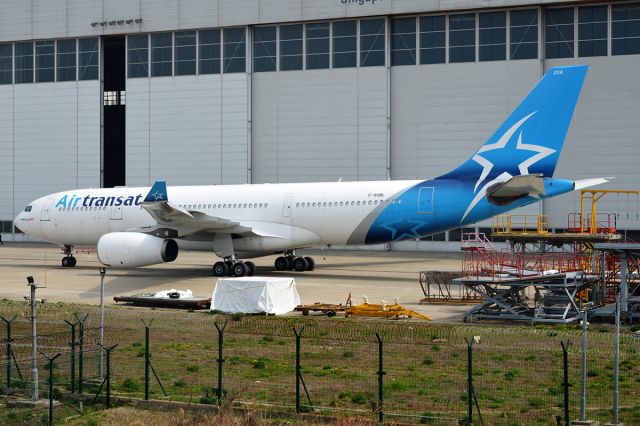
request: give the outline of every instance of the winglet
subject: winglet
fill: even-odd
[[[143,202],[148,203],[168,201],[167,190],[165,181],[156,181],[153,185],[143,201]]]

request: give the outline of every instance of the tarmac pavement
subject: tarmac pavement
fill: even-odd
[[[257,275],[268,277],[294,277],[303,304],[322,303],[345,303],[350,292],[355,303],[362,303],[365,294],[370,303],[393,303],[395,296],[404,307],[430,316],[437,322],[461,322],[464,311],[473,305],[420,305],[419,300],[424,297],[419,284],[419,271],[424,270],[461,270],[461,253],[357,251],[335,250],[305,250],[298,253],[313,256],[316,262],[316,269],[310,272],[276,271],[273,267],[275,256],[253,259],[257,266]],[[99,261],[94,253],[75,253],[78,263],[75,268],[63,268],[59,265],[63,254],[56,245],[33,243],[6,243],[0,249],[0,298],[19,300],[28,295],[27,276],[33,276],[37,283],[47,287],[38,289],[37,296],[48,300],[77,303],[98,304],[100,291]],[[114,304],[113,296],[153,292],[170,289],[185,290],[190,288],[195,296],[211,297],[216,279],[211,273],[211,267],[218,258],[210,252],[181,252],[175,262],[134,269],[107,269],[105,280],[105,304]]]

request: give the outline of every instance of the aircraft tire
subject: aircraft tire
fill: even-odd
[[[229,269],[225,262],[219,261],[214,264],[212,270],[213,268],[213,275],[219,277],[227,276]]]
[[[254,276],[256,272],[256,266],[254,262],[248,261],[244,263],[246,265],[248,269],[247,276]]]
[[[308,264],[307,260],[303,257],[298,257],[294,259],[293,264],[295,270],[299,272],[305,272],[308,268]]]
[[[306,263],[308,264],[307,271],[313,271],[315,268],[315,262],[313,258],[308,256],[305,256],[304,259],[308,262]]]
[[[77,263],[77,261],[75,257],[71,256],[70,258],[69,256],[70,263],[69,267],[75,267]]]
[[[246,264],[243,262],[239,261],[239,262],[234,263],[232,267],[233,276],[237,277],[241,277],[246,276],[248,272],[248,268]]]
[[[69,257],[63,257],[61,261],[61,264],[63,268],[71,267],[70,266]]]
[[[289,264],[288,259],[283,256],[277,257],[274,263],[275,269],[279,271],[283,271],[289,269]]]

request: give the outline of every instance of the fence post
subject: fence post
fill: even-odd
[[[298,331],[294,326],[293,329],[296,339],[296,379],[295,396],[295,400],[296,414],[301,414],[300,393],[301,365],[301,335],[304,330],[304,326]]]
[[[468,378],[467,388],[468,416],[468,424],[471,425],[473,424],[473,382],[472,374],[473,356],[472,352],[473,338],[470,342],[466,337],[465,340],[467,344]]]
[[[87,314],[81,319],[77,312],[75,315],[79,330],[79,340],[78,344],[79,348],[78,361],[78,370],[79,368],[78,377],[78,393],[83,394],[83,381],[84,373],[83,375],[84,357],[84,323],[89,315]]]
[[[94,398],[92,403],[95,403],[102,390],[102,387],[106,384],[106,407],[109,408],[111,407],[110,396],[111,387],[110,384],[110,359],[111,351],[119,345],[115,344],[109,347],[106,347],[100,344],[102,350],[106,351],[106,375],[102,381]]]
[[[620,286],[617,286],[616,293],[615,320],[614,347],[614,375],[613,379],[614,383],[613,398],[613,424],[618,426],[619,406],[619,370],[620,348],[620,333],[621,311],[621,291]],[[626,256],[620,261],[626,269]]]
[[[474,402],[478,414],[481,426],[485,424],[484,423],[477,398],[475,392],[473,384],[473,353],[472,348],[475,341],[476,337],[472,337],[470,340],[465,337],[465,340],[467,344],[468,364],[468,388],[467,390],[468,396],[467,400],[468,404],[468,424],[471,425],[473,424],[473,408]]]
[[[49,364],[49,393],[48,398],[49,402],[48,407],[48,422],[49,426],[53,426],[53,361],[61,355],[61,352],[52,357],[45,353],[41,352],[42,355],[48,360]]]
[[[153,319],[147,323],[142,318],[141,321],[145,328],[145,388],[144,392],[145,396],[145,400],[149,400],[149,369],[153,373],[164,395],[167,396],[166,392],[151,362],[150,345],[150,328],[153,322]]]
[[[301,336],[305,328],[303,325],[298,331],[294,325],[293,330],[296,337],[296,414],[300,414],[302,412],[302,408],[300,402],[300,385],[301,383],[310,406],[313,409],[313,405],[301,371]]]
[[[110,358],[111,352],[114,348],[118,346],[118,343],[108,348],[104,348],[106,353],[106,404],[107,408],[111,408],[110,395],[111,388],[110,383]]]
[[[150,352],[150,327],[153,321],[152,320],[148,323],[141,319],[142,322],[145,328],[145,353],[144,357],[145,361],[144,382],[144,399],[147,400],[149,399],[149,374]]]
[[[383,400],[383,378],[386,373],[384,370],[383,357],[383,340],[377,332],[375,334],[378,341],[378,373],[377,371],[378,379],[378,420],[381,425],[384,421]]]
[[[75,371],[76,349],[76,342],[75,337],[76,333],[76,326],[80,323],[76,322],[73,323],[67,320],[64,321],[71,327],[71,340],[69,344],[70,348],[71,348],[70,353],[71,357],[70,358],[70,382],[71,392],[75,394]]]
[[[580,420],[585,423],[586,419],[586,399],[587,365],[587,340],[588,318],[588,309],[594,305],[591,302],[583,304],[582,336],[582,364],[581,368],[582,378],[581,391],[580,414]]]
[[[569,376],[568,367],[568,349],[571,342],[567,339],[567,343],[561,342],[563,353],[563,360],[564,378],[563,382],[564,394],[564,412],[565,426],[570,426],[569,413],[569,383],[568,374]]]
[[[218,356],[217,360],[218,368],[218,376],[216,393],[218,401],[218,405],[220,405],[222,400],[223,392],[223,362],[224,364],[223,352],[224,332],[229,321],[225,321],[223,325],[219,326],[217,322],[213,322],[215,326],[218,331]]]
[[[7,325],[6,356],[7,361],[6,370],[7,389],[11,389],[11,377],[13,360],[12,339],[12,325],[13,321],[18,317],[14,315],[11,319],[7,319],[3,317],[0,317]]]

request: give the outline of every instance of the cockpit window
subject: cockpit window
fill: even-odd
[[[32,208],[32,206],[30,205],[26,207],[24,211],[27,212],[31,212]]]

